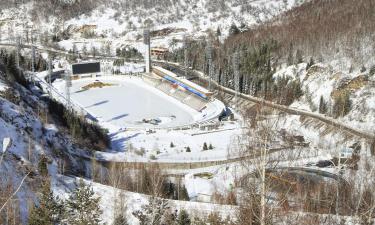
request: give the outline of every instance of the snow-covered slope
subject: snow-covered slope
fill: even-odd
[[[33,33],[38,42],[50,35],[64,32],[69,34],[69,40],[62,40],[60,46],[69,49],[73,48],[72,43],[76,43],[79,50],[81,42],[88,42],[87,48],[94,46],[98,48],[109,43],[115,48],[124,45],[132,45],[139,48],[144,27],[149,26],[153,32],[153,45],[161,47],[174,47],[173,39],[182,40],[184,34],[196,38],[206,35],[208,30],[214,33],[219,32],[222,40],[228,35],[230,26],[234,24],[242,30],[267,20],[269,20],[291,8],[302,3],[307,0],[274,0],[230,1],[190,0],[170,1],[160,0],[156,2],[146,1],[125,1],[111,0],[104,3],[91,12],[66,20],[58,17],[63,16],[50,14],[47,18],[38,16],[35,1],[25,1],[29,3],[9,8],[0,10],[0,29],[6,31],[0,39],[4,41],[19,35],[24,37]],[[82,38],[90,36],[89,40]]]
[[[314,65],[308,69],[306,69],[306,63],[301,63],[303,64],[294,65],[280,69],[274,76],[275,79],[282,77],[288,77],[293,80],[298,79],[301,83],[303,92],[305,93],[303,97],[293,103],[291,106],[300,109],[318,112],[321,98],[326,102],[328,110],[327,114],[332,116],[332,107],[334,103],[334,96],[343,91],[348,92],[351,103],[351,109],[347,115],[337,118],[339,120],[355,128],[373,133],[375,126],[375,88],[374,84],[375,80],[375,76],[370,74],[368,70],[361,72],[359,69],[351,71],[344,71],[333,64],[327,64],[319,63]]]
[[[47,107],[38,96],[38,89],[34,87],[32,92],[17,84],[11,86],[1,79],[3,75],[1,73],[0,78],[0,150],[0,188],[1,196],[8,196],[20,186],[20,189],[13,198],[17,204],[9,203],[6,207],[15,207],[20,209],[21,220],[22,224],[27,224],[27,217],[30,205],[36,198],[35,193],[46,178],[41,173],[39,165],[41,157],[47,158],[49,174],[54,177],[57,172],[62,172],[58,166],[66,159],[69,158],[69,164],[76,168],[81,166],[77,164],[73,153],[79,150],[73,144],[70,138],[64,132],[60,132],[58,127],[48,113]],[[10,140],[10,144],[8,148],[3,148],[8,141],[2,140]],[[0,201],[0,207],[6,201],[2,198]],[[6,185],[10,185],[10,192],[7,192]]]

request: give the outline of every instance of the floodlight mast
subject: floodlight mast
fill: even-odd
[[[31,37],[32,53],[32,60],[31,64],[32,68],[31,67],[33,74],[35,71],[35,63],[36,59],[35,61],[36,55],[36,49],[34,43],[34,37],[33,33],[31,33]]]
[[[212,89],[211,84],[212,86],[213,73],[214,73],[213,69],[213,65],[212,58],[213,58],[212,53],[212,45],[210,40],[208,40],[206,51],[206,53],[208,61],[209,71],[208,70],[209,82],[208,89],[210,90]]]
[[[52,97],[52,75],[53,71],[52,66],[52,59],[51,55],[49,55],[48,60],[48,77],[49,91],[49,95],[51,99]]]
[[[18,36],[16,38],[16,65],[19,70],[20,67],[20,59],[21,43],[21,38],[22,37]]]
[[[70,88],[72,87],[71,72],[70,70],[65,70],[65,90],[66,88],[65,92],[66,94],[67,108],[70,109],[71,107],[71,101]]]
[[[148,28],[144,30],[144,42],[146,49],[145,56],[146,72],[146,73],[150,73],[151,71],[151,52],[150,35],[150,31]]]

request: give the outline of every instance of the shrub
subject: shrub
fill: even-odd
[[[143,156],[145,153],[145,148],[142,147],[140,150],[136,150],[138,149],[134,150],[134,152],[135,154],[141,156]]]
[[[203,147],[203,151],[209,150],[208,149],[208,147],[206,142],[204,142]]]

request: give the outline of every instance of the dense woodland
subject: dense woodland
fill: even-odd
[[[341,69],[348,72],[361,68],[361,71],[374,70],[375,66],[370,60],[375,48],[375,2],[371,0],[358,0],[354,6],[352,0],[334,0],[330,1],[312,0],[287,12],[279,17],[258,26],[241,28],[234,24],[229,29],[229,36],[222,44],[219,40],[222,32],[219,28],[211,33],[210,42],[192,40],[187,43],[188,66],[209,74],[208,58],[210,53],[207,49],[212,46],[211,56],[213,60],[212,69],[214,77],[220,84],[235,89],[234,70],[235,65],[234,58],[236,52],[238,56],[238,69],[240,76],[240,92],[268,99],[280,104],[288,105],[303,95],[300,83],[284,77],[276,79],[272,78],[273,73],[283,64],[291,65],[303,62],[307,63],[307,69],[316,63],[329,61],[336,58],[343,65]],[[335,117],[346,115],[350,109],[350,101],[348,93],[344,93],[339,96],[335,96],[332,112]],[[183,64],[185,51],[181,48],[170,54],[167,59]],[[320,112],[327,112],[327,106],[323,99],[320,105]],[[344,61],[347,57],[351,61]]]

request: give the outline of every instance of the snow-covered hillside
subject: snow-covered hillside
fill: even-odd
[[[41,92],[37,87],[33,86],[31,91],[16,83],[10,84],[2,79],[5,74],[1,73],[0,78],[0,148],[0,188],[1,199],[0,205],[4,204],[6,199],[10,196],[10,202],[7,206],[7,210],[19,210],[20,216],[15,216],[15,223],[27,224],[28,213],[33,202],[37,200],[36,190],[39,190],[40,186],[46,179],[46,174],[42,174],[41,168],[45,163],[48,168],[48,176],[54,176],[58,173],[62,173],[65,159],[69,159],[70,168],[77,171],[84,171],[84,165],[78,165],[74,154],[82,150],[76,147],[70,136],[64,131],[60,131],[60,127],[54,123],[58,122],[49,114],[47,105],[41,98]],[[1,211],[1,219],[5,218],[6,212]],[[16,201],[13,199],[21,199],[21,201]],[[10,194],[15,193],[15,198]],[[20,190],[16,191],[19,186]]]
[[[174,48],[181,45],[174,40],[182,41],[184,34],[194,38],[198,38],[207,35],[207,32],[218,33],[222,40],[229,34],[230,27],[234,24],[242,30],[273,18],[285,11],[304,2],[306,0],[275,0],[267,1],[263,0],[243,1],[216,1],[200,0],[188,1],[184,0],[178,1],[164,1],[139,3],[138,1],[122,1],[112,0],[107,1],[88,13],[66,20],[50,14],[45,18],[35,14],[35,7],[39,6],[32,1],[22,5],[0,10],[0,29],[5,32],[0,39],[5,41],[9,38],[14,39],[17,35],[30,37],[24,39],[25,43],[33,34],[37,41],[44,41],[50,34],[66,34],[67,40],[61,40],[59,45],[67,49],[73,49],[73,42],[79,50],[83,48],[83,42],[89,50],[94,46],[99,49],[104,45],[111,44],[113,54],[115,48],[128,45],[141,49],[143,31],[144,27],[150,27],[153,32],[153,46]]]
[[[355,128],[372,133],[375,127],[375,88],[374,84],[375,80],[375,76],[370,74],[369,70],[364,71],[356,70],[348,72],[343,71],[334,65],[319,63],[307,69],[306,63],[285,67],[274,74],[275,79],[284,77],[288,77],[292,80],[300,80],[305,95],[301,98],[293,103],[291,107],[315,112],[319,112],[319,107],[322,100],[327,106],[326,115],[333,116],[332,110],[336,96],[342,92],[348,92],[351,104],[351,109],[348,114],[338,118],[337,119]]]

